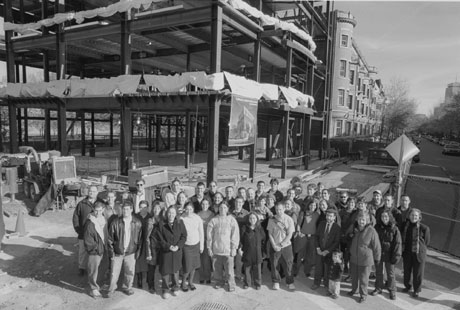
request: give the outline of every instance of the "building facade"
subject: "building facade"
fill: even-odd
[[[350,12],[335,11],[334,60],[333,65],[334,69],[333,84],[331,91],[331,101],[329,125],[328,132],[330,138],[335,137],[370,137],[378,134],[380,130],[382,114],[385,101],[382,82],[376,78],[377,74],[376,68],[368,64],[354,37],[354,29],[357,24],[355,17]]]

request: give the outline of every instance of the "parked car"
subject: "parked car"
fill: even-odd
[[[445,142],[449,142],[445,139],[441,139],[439,142],[439,145],[443,146],[447,143]]]
[[[447,141],[443,148],[442,154],[451,154],[460,155],[460,143],[453,141]]]

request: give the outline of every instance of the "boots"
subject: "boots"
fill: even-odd
[[[141,271],[140,273],[136,273],[137,277],[137,287],[142,289],[143,285],[143,276]]]

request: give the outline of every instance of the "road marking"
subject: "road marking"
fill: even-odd
[[[444,309],[453,309],[456,304],[457,306],[460,302],[460,296],[452,294],[446,293],[442,293],[437,296],[413,307],[412,308],[411,310],[421,310]]]

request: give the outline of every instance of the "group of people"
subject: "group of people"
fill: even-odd
[[[122,290],[132,296],[134,280],[139,288],[143,287],[144,275],[150,292],[155,295],[155,275],[157,268],[162,277],[161,292],[163,298],[176,295],[179,290],[186,292],[196,290],[195,278],[202,284],[212,284],[217,289],[224,288],[230,292],[235,291],[236,280],[242,281],[243,290],[252,287],[258,290],[262,284],[262,267],[265,260],[272,276],[272,290],[278,290],[284,276],[288,290],[295,290],[294,279],[302,269],[307,277],[313,276],[313,291],[323,284],[329,294],[333,299],[339,298],[342,278],[351,279],[352,288],[348,295],[353,296],[359,290],[359,303],[367,299],[369,278],[376,277],[373,295],[381,294],[387,288],[391,299],[396,299],[395,266],[403,257],[404,291],[413,290],[413,296],[417,298],[421,290],[427,246],[430,239],[430,229],[421,222],[421,210],[410,207],[410,198],[406,195],[401,196],[401,206],[395,207],[392,195],[383,196],[379,190],[374,191],[372,200],[368,202],[348,196],[348,192],[341,192],[337,202],[331,202],[329,191],[321,183],[308,185],[305,197],[300,183],[293,184],[284,195],[278,188],[278,180],[273,178],[267,191],[265,181],[258,181],[256,189],[228,186],[220,193],[216,181],[210,182],[208,189],[202,181],[196,185],[195,195],[188,197],[182,189],[181,182],[176,178],[158,201],[146,188],[144,180],[136,180],[136,192],[123,194],[118,200],[116,193],[110,191],[101,199],[96,186],[90,186],[87,197],[78,204],[74,212],[73,224],[79,240],[79,271],[81,275],[87,274],[91,297],[101,297],[99,274],[106,284],[107,296],[111,296],[117,288],[120,274],[123,269]]]

